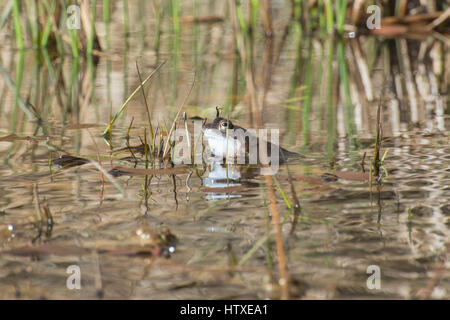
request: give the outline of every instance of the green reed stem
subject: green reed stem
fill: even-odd
[[[160,41],[162,25],[162,21],[164,13],[164,6],[162,6],[154,1],[154,5],[156,24],[155,34],[154,43],[154,49],[157,56],[159,53],[160,45]]]
[[[347,1],[348,0],[337,0],[337,14],[336,12],[337,18],[337,29],[338,33],[342,35],[342,34],[344,30],[344,26],[346,17]]]
[[[105,37],[106,47],[106,51],[109,51],[110,47],[110,21],[111,23],[110,14],[111,9],[110,6],[110,0],[103,0],[103,21],[105,25],[106,33]],[[106,59],[106,76],[107,98],[107,104],[110,105],[112,104],[111,77],[111,73],[112,69],[111,64],[111,59]]]
[[[378,105],[377,112],[377,130],[375,143],[374,148],[374,153],[372,163],[374,175],[376,177],[378,177],[380,173],[380,164],[381,166],[380,159],[381,139],[382,139],[381,134],[381,95],[380,98]]]
[[[333,33],[334,23],[333,8],[332,4],[332,0],[326,0],[325,4],[326,12],[326,19],[327,31],[329,34]]]
[[[333,68],[334,48],[333,43],[333,39],[329,38],[327,42],[328,53],[327,68],[327,90],[326,94],[327,100],[326,104],[327,106],[326,112],[327,134],[327,140],[326,149],[328,158],[330,159],[334,157],[334,148],[336,140],[336,109],[333,100],[334,75]]]
[[[103,0],[103,19],[104,23],[110,24],[110,0]]]
[[[41,36],[40,45],[44,49],[47,45],[51,30],[52,30],[53,23],[53,19],[49,18],[46,23]],[[55,11],[56,6],[56,2],[55,1],[50,9],[50,7],[48,1],[44,1],[43,4],[44,8],[49,16],[53,15]]]
[[[395,6],[394,10],[395,16],[400,16],[400,5],[402,1],[403,3],[403,0],[395,0]]]
[[[295,63],[294,70],[291,77],[287,103],[285,107],[287,108],[286,117],[286,121],[288,125],[288,140],[290,144],[294,144],[295,135],[297,131],[297,125],[298,121],[296,121],[297,116],[296,113],[298,108],[296,103],[299,99],[297,96],[299,91],[300,77],[301,71],[304,61],[302,54],[302,32],[300,22],[296,21],[292,27],[293,29],[293,37],[296,42],[294,46],[296,49]]]
[[[11,116],[11,131],[14,132],[16,131],[16,124],[17,114],[19,106],[20,90],[22,82],[23,77],[24,65],[24,51],[22,50],[20,51],[19,52],[18,59],[16,67],[16,83],[14,93],[14,105],[13,110]]]
[[[354,136],[355,138],[355,129],[353,111],[353,105],[351,101],[350,90],[349,78],[345,55],[345,50],[343,41],[339,41],[338,46],[338,58],[339,74],[341,89],[342,94],[343,92],[343,97],[345,124],[346,129],[349,140],[350,146],[353,147],[355,146]]]
[[[145,162],[145,166],[147,170],[148,168],[149,161],[148,156],[148,151],[147,134],[147,130],[144,126],[144,148]]]
[[[57,79],[56,76],[55,71],[51,63],[51,61],[48,52],[46,48],[42,48],[42,53],[47,69],[48,69],[49,77],[52,83],[55,83]],[[51,99],[46,99],[49,100]]]
[[[252,30],[255,30],[257,26],[258,17],[259,7],[259,0],[251,0],[250,5],[251,3],[251,19],[250,23]]]
[[[14,25],[16,40],[17,49],[22,50],[24,49],[24,42],[23,37],[22,28],[20,20],[20,15],[19,0],[14,0],[13,7],[13,13]]]
[[[194,66],[195,70],[199,70],[198,64],[199,46],[199,28],[198,24],[194,24],[193,29],[193,50]],[[198,17],[198,0],[194,0],[193,9],[193,13],[194,19]]]
[[[78,31],[76,30],[70,30],[69,32],[71,40],[71,45],[72,53],[73,57],[77,59],[79,56],[79,42]]]
[[[51,5],[49,4],[49,0],[44,0],[46,1],[38,2],[43,5],[47,15],[48,19],[43,33],[41,37],[41,47],[47,47],[47,43],[50,36],[51,31],[53,31],[56,42],[56,46],[59,56],[62,57],[65,55],[65,47],[61,32],[62,28],[59,24],[64,24],[64,21],[56,21],[55,13],[56,11],[58,1],[52,1]],[[63,0],[62,5],[64,10],[66,10],[65,2]]]
[[[301,0],[295,0],[293,1],[292,2],[293,7],[294,6],[292,10],[293,14],[293,18],[298,22],[300,22],[301,14],[301,7],[302,3]]]
[[[33,43],[33,47],[35,48],[39,47],[39,34],[38,15],[36,3],[34,0],[28,0],[26,1],[29,24],[32,36]]]
[[[180,30],[179,13],[179,4],[178,0],[171,0],[172,11],[172,15],[174,32],[173,39],[173,61],[174,65],[173,69],[172,90],[172,105],[176,104],[177,89],[179,69],[178,67],[179,59],[179,50],[180,34],[181,28]]]
[[[123,61],[123,69],[122,74],[123,72],[123,100],[127,99],[128,93],[128,61],[130,45],[129,44],[129,21],[128,2],[125,0],[123,0],[124,14],[123,12],[124,26],[124,38]]]
[[[312,44],[310,40],[308,45],[309,49],[309,52],[307,68],[306,68],[304,97],[302,105],[302,129],[303,135],[304,147],[307,147],[310,143],[310,129],[311,103],[312,99],[313,69],[313,62],[314,58],[312,48]]]
[[[286,205],[289,209],[292,209],[292,205],[290,201],[288,199],[277,178],[275,177],[277,176],[273,176],[274,181],[276,186]]]
[[[67,114],[71,111],[72,103],[73,91],[73,87],[77,81],[78,65],[78,59],[72,59],[71,72],[68,85],[66,88],[66,97],[64,105],[63,114],[63,123],[65,122],[67,118]]]
[[[242,34],[247,34],[248,29],[246,20],[245,19],[242,9],[241,3],[240,0],[235,0],[236,2],[236,12],[241,29]]]
[[[7,70],[0,64],[0,73],[1,73],[6,84],[9,88],[9,89],[15,93],[17,89],[17,85],[14,84],[8,74]],[[19,106],[26,115],[30,118],[34,118],[36,117],[35,113],[31,110],[29,106],[28,107],[19,95],[16,100]]]
[[[172,0],[172,11],[173,25],[175,34],[179,34],[180,32],[179,12],[179,1],[177,0]]]
[[[122,0],[123,10],[123,20],[124,34],[125,38],[128,38],[129,36],[129,16],[128,1],[126,0]]]
[[[145,14],[146,10],[146,6],[147,0],[139,0],[138,5],[138,12],[137,23],[138,27],[137,46],[137,50],[141,55],[142,53],[144,48],[145,42],[146,28],[145,24],[146,16]],[[167,1],[165,2],[169,3],[171,2]]]
[[[91,12],[90,17],[91,15],[91,23],[88,37],[87,50],[86,48],[87,54],[88,55],[92,55],[95,37],[95,26],[96,6],[96,0],[92,0],[91,5]]]
[[[319,22],[319,26],[320,30],[324,30],[326,29],[325,18],[324,4],[324,0],[318,0],[318,8]]]

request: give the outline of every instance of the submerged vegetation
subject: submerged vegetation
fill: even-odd
[[[112,296],[118,286],[118,296],[173,298],[174,292],[183,292],[182,297],[219,298],[338,298],[357,297],[449,298],[450,292],[448,281],[439,286],[437,279],[445,279],[441,260],[448,254],[448,187],[449,177],[450,2],[437,0],[355,1],[338,0],[280,1],[260,0],[128,1],[4,0],[0,7],[0,34],[2,38],[0,61],[0,173],[6,177],[0,185],[0,223],[8,226],[0,231],[0,252],[16,257],[55,256],[65,262],[80,263],[93,255],[95,280],[96,297]],[[175,130],[181,128],[193,145],[192,122],[210,123],[215,115],[254,128],[279,127],[281,145],[305,157],[281,165],[279,174],[260,176],[252,166],[198,164],[174,165]],[[379,264],[397,274],[399,279],[386,279],[386,292],[369,292],[363,279],[368,265]],[[33,299],[37,295],[18,279],[13,269],[6,270],[16,282],[11,289]],[[140,287],[142,278],[171,283],[162,292]],[[117,269],[127,272],[124,283],[114,278]],[[144,257],[136,265],[122,258]],[[406,285],[408,277],[418,279],[417,283]],[[411,273],[402,279],[403,268],[409,268]],[[175,262],[157,258],[173,256]],[[10,286],[0,278],[0,288]],[[399,292],[398,283],[409,287]],[[7,289],[0,297],[11,297]],[[0,261],[8,268],[9,258]],[[440,273],[433,273],[435,263]],[[57,294],[68,295],[61,289]]]

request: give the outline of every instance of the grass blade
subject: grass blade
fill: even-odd
[[[116,120],[122,113],[128,104],[137,93],[138,93],[142,86],[146,84],[166,62],[167,61],[163,61],[160,65],[158,65],[156,69],[154,69],[152,73],[145,79],[142,82],[133,92],[124,103],[119,111],[116,113],[103,133],[105,135],[110,132],[112,126]]]

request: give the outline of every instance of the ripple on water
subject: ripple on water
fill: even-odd
[[[415,187],[420,187],[433,185],[433,182],[428,180],[414,180],[405,183],[406,186]]]
[[[411,209],[411,213],[416,216],[421,217],[431,217],[433,214],[433,209],[429,207],[420,205],[422,206],[417,206]]]
[[[443,214],[450,217],[450,204],[446,204],[448,205],[444,205],[440,208],[442,213]]]
[[[402,190],[404,191],[400,191],[400,194],[401,198],[408,199],[424,199],[428,197],[429,196],[429,192],[425,190]]]

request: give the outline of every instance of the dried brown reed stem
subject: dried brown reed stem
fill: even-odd
[[[82,24],[83,31],[82,38],[85,42],[84,47],[88,50],[89,46],[88,42],[92,39],[92,46],[91,50],[94,49],[97,53],[101,51],[101,47],[100,43],[95,27],[95,17],[92,17],[91,14],[90,1],[86,0],[81,0],[80,5],[80,13]]]
[[[402,61],[402,70],[401,70],[404,75],[405,79],[406,90],[408,95],[411,111],[411,121],[415,123],[419,121],[417,96],[416,87],[414,81],[410,58],[409,53],[408,44],[406,39],[399,39],[400,46],[400,50]]]
[[[269,0],[261,0],[260,4],[261,6],[260,8],[262,12],[262,20],[265,33],[266,36],[271,37],[273,36],[273,28],[271,14],[270,4]]]
[[[441,15],[426,26],[426,30],[430,31],[432,30],[448,19],[450,16],[450,8],[447,8]]]
[[[268,92],[269,92],[272,80],[272,76],[274,68],[275,67],[273,62],[274,56],[274,38],[268,38],[265,43],[264,48],[264,56],[262,65],[262,69],[260,74],[260,80],[263,84],[263,95],[261,104],[261,108],[264,113],[266,105],[267,97]]]
[[[250,98],[251,106],[254,122],[257,128],[262,128],[262,123],[257,98],[254,76],[253,72],[251,68],[251,63],[247,59],[245,43],[242,31],[237,19],[236,12],[235,0],[228,0],[229,7],[236,40],[238,44],[239,52],[243,63],[246,67],[245,75],[247,88]],[[275,239],[277,250],[278,262],[281,279],[280,280],[280,284],[282,287],[282,299],[289,299],[289,279],[287,271],[286,261],[283,244],[279,212],[276,204],[276,200],[272,176],[267,174],[265,178],[270,205],[270,210],[272,214],[272,222],[275,233]],[[261,148],[261,156],[263,163],[267,163],[267,152],[266,148]]]
[[[367,153],[368,152],[364,152],[363,156],[361,160],[360,167],[361,165],[362,172],[365,172],[365,161]]]
[[[38,221],[41,222],[43,219],[43,212],[39,198],[38,186],[37,183],[34,183],[33,188],[33,193],[35,208],[37,216]]]
[[[95,271],[95,276],[94,280],[96,292],[98,298],[101,299],[104,297],[104,288],[102,279],[102,275],[100,262],[98,253],[95,249],[95,251],[93,251],[93,255],[95,267],[94,273]]]
[[[434,289],[439,282],[442,277],[443,277],[444,273],[446,270],[446,265],[448,261],[448,254],[450,250],[450,248],[447,244],[447,250],[445,254],[443,255],[442,260],[439,264],[435,266],[434,270],[434,274],[432,278],[431,277],[426,287],[419,291],[417,295],[419,298],[423,300],[430,299],[434,290]]]
[[[367,63],[367,59],[364,58],[360,46],[359,39],[352,39],[350,42],[352,50],[354,54],[357,65],[367,99],[369,102],[373,100],[372,83],[370,75],[369,68]]]
[[[419,298],[423,300],[427,300],[431,298],[433,292],[440,279],[441,279],[446,268],[445,267],[445,263],[440,263],[434,270],[434,274],[433,276],[429,281],[427,285],[418,295]]]
[[[402,17],[406,15],[407,8],[407,4],[408,0],[399,0],[398,5],[398,10],[397,15],[400,17]]]
[[[357,24],[361,21],[362,13],[362,9],[365,1],[363,0],[355,0],[353,4],[353,6],[351,16],[351,21],[353,25],[359,25]]]

